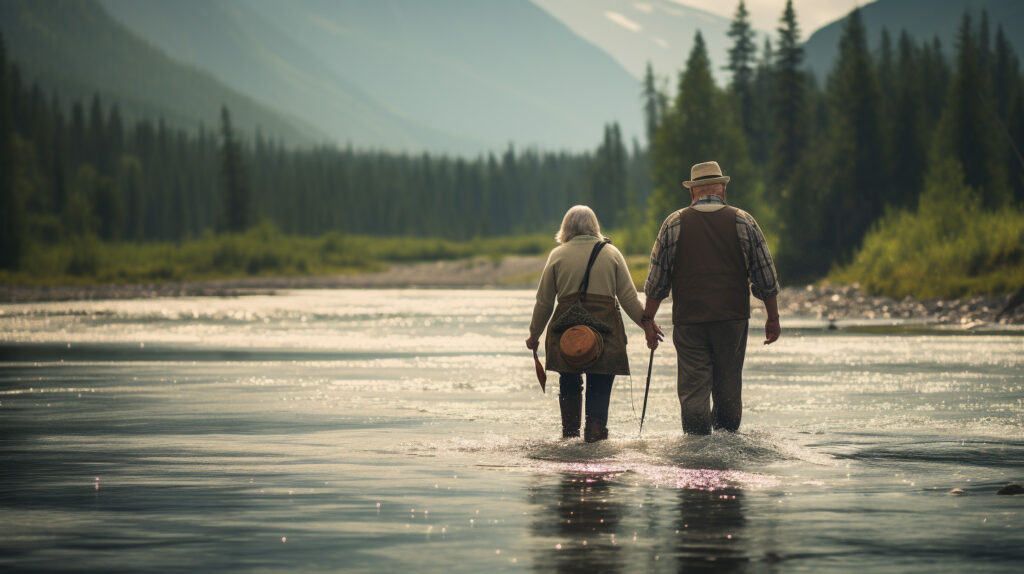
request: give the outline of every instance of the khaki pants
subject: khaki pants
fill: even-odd
[[[748,328],[748,319],[681,325],[674,325],[673,340],[677,354],[678,375],[677,388],[682,414],[682,424],[684,432],[690,434],[710,434],[712,428],[733,431],[738,429],[742,413],[741,387]],[[709,406],[713,400],[713,409]]]

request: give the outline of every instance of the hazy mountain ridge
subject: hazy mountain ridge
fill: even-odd
[[[729,72],[723,69],[728,60],[728,50],[732,43],[727,34],[731,19],[671,0],[530,0],[567,24],[574,31],[609,53],[636,78],[642,77],[647,61],[651,62],[657,74],[674,78],[676,73],[683,69],[697,30],[704,37],[713,66],[713,72],[718,83],[724,85],[729,81]],[[763,42],[763,34],[759,33],[757,44],[759,51]]]
[[[290,144],[309,144],[325,137],[312,127],[260,104],[249,97],[233,90],[211,75],[175,61],[110,18],[100,5],[91,0],[50,0],[43,2],[24,0],[0,0],[0,24],[10,55],[19,66],[26,82],[38,82],[47,94],[55,93],[64,105],[76,100],[88,100],[98,93],[107,105],[117,102],[126,118],[164,118],[171,126],[193,128],[201,124],[213,129],[219,121],[220,106],[225,103],[231,108],[236,124],[244,131],[251,132],[257,127]]]
[[[208,71],[237,89],[279,109],[291,112],[316,125],[326,134],[324,138],[340,143],[350,142],[365,147],[419,148],[435,144],[446,148],[469,147],[471,142],[418,125],[387,109],[324,63],[323,59],[306,48],[281,26],[273,23],[257,10],[252,2],[212,2],[208,0],[100,0],[114,17],[176,58]]]
[[[1001,25],[1007,38],[1018,54],[1024,54],[1024,34],[1019,33],[1024,29],[1024,3],[1019,0],[878,0],[861,8],[861,16],[873,48],[878,49],[883,27],[889,31],[895,48],[900,32],[905,29],[911,37],[918,41],[930,40],[937,35],[940,39],[947,59],[954,54],[956,37],[964,12],[968,11],[976,24],[984,9],[988,14],[991,41],[994,41],[997,26]],[[821,81],[826,78],[838,53],[838,43],[845,17],[816,30],[805,42],[806,64]]]
[[[565,25],[526,0],[503,0],[496,2],[381,0],[377,2],[305,0],[294,2],[216,0],[198,3],[218,25],[201,22],[191,25],[190,2],[103,0],[115,15],[170,54],[225,79],[230,85],[293,113],[325,130],[337,141],[391,149],[478,152],[508,145],[585,149],[597,144],[604,122],[619,121],[627,135],[640,134],[639,87],[637,81],[606,53],[571,32]],[[211,50],[234,56],[207,57]],[[258,25],[263,31],[256,36],[250,30]]]

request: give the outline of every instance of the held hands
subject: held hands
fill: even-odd
[[[768,345],[778,340],[781,334],[781,328],[779,318],[780,317],[776,316],[774,317],[770,317],[766,320],[765,327],[765,339],[764,344]]]
[[[539,345],[539,337],[531,336],[527,338],[525,342],[526,346],[529,350],[534,350],[538,349]]]
[[[656,323],[651,319],[649,320],[645,319],[642,323],[646,336],[648,348],[653,350],[657,348],[659,344],[664,338],[664,333]]]

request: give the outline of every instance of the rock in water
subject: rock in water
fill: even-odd
[[[1024,494],[1024,486],[1016,483],[1009,483],[1003,487],[998,490],[996,494],[1001,495],[1013,495]]]
[[[958,488],[954,488],[948,492],[948,494],[961,496],[966,494],[966,492],[962,489]]]

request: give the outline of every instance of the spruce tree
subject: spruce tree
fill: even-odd
[[[775,57],[774,98],[774,117],[776,133],[773,176],[768,188],[772,198],[777,199],[775,193],[786,185],[792,173],[793,166],[798,163],[805,141],[805,79],[802,69],[803,51],[797,19],[792,0],[787,0],[777,31],[779,39]]]
[[[88,124],[87,128],[85,161],[93,166],[102,173],[108,172],[110,168],[107,157],[106,127],[101,102],[98,94],[95,94],[90,104]]]
[[[1007,129],[1011,141],[1012,153],[1008,161],[1009,165],[1008,170],[1010,184],[1013,190],[1013,197],[1019,206],[1024,206],[1024,79],[1018,78],[1015,89],[1011,93],[1007,114]]]
[[[843,26],[838,57],[829,84],[830,116],[830,165],[833,178],[828,194],[825,214],[833,220],[832,252],[834,257],[843,257],[854,250],[872,222],[883,210],[889,188],[884,168],[880,119],[880,91],[859,9],[851,12]]]
[[[896,64],[893,73],[894,90],[886,132],[894,168],[890,173],[892,194],[890,199],[897,206],[912,208],[921,190],[926,166],[925,131],[926,111],[923,101],[922,63],[908,33],[903,29],[898,40]]]
[[[625,150],[621,140],[621,133],[617,124],[605,125],[602,142],[595,152],[588,176],[587,192],[584,200],[597,214],[604,227],[613,228],[618,224],[619,216],[626,208],[626,164]]]
[[[670,213],[689,204],[691,199],[681,182],[690,178],[690,166],[696,163],[712,160],[718,161],[725,173],[735,180],[728,196],[738,204],[752,198],[757,186],[747,150],[746,142],[735,111],[713,80],[706,45],[698,31],[684,71],[680,76],[677,94],[659,127],[652,157],[652,168],[656,186],[650,201],[650,222],[656,226]]]
[[[984,73],[979,38],[974,32],[969,14],[964,13],[957,38],[956,69],[949,86],[946,106],[941,117],[933,143],[940,148],[933,151],[934,157],[942,159],[951,158],[961,163],[966,185],[980,191],[983,206],[990,209],[1000,207],[1011,198],[1006,172],[1006,163],[1008,148],[996,115],[996,106],[988,76]]]
[[[8,79],[9,71],[4,40],[0,34],[0,269],[18,269],[22,252],[22,221],[21,206],[14,187],[14,164],[12,142],[14,133],[11,110],[12,100]]]
[[[243,163],[241,145],[237,139],[233,129],[229,109],[224,105],[221,111],[221,183],[223,198],[221,221],[221,230],[229,232],[243,232],[249,225],[250,201],[249,190]]]
[[[749,13],[746,8],[744,1],[740,0],[727,35],[732,39],[733,43],[728,53],[729,61],[726,67],[731,73],[730,88],[737,102],[742,128],[749,139],[754,132],[754,111],[753,107],[754,91],[754,63],[756,48],[754,41],[754,34],[749,19]]]
[[[1001,118],[1007,117],[1011,95],[1019,77],[1019,63],[1011,44],[1004,34],[1003,27],[999,25],[996,33],[993,78],[997,114]]]
[[[653,147],[655,134],[660,118],[661,107],[659,103],[659,94],[657,89],[655,76],[650,61],[648,61],[646,67],[643,85],[644,115],[648,149]]]
[[[757,165],[762,166],[769,164],[773,155],[775,133],[773,113],[774,103],[773,99],[774,87],[774,53],[770,38],[766,36],[757,65],[754,83],[754,92],[759,95],[754,100],[753,135],[748,141],[751,158]]]

